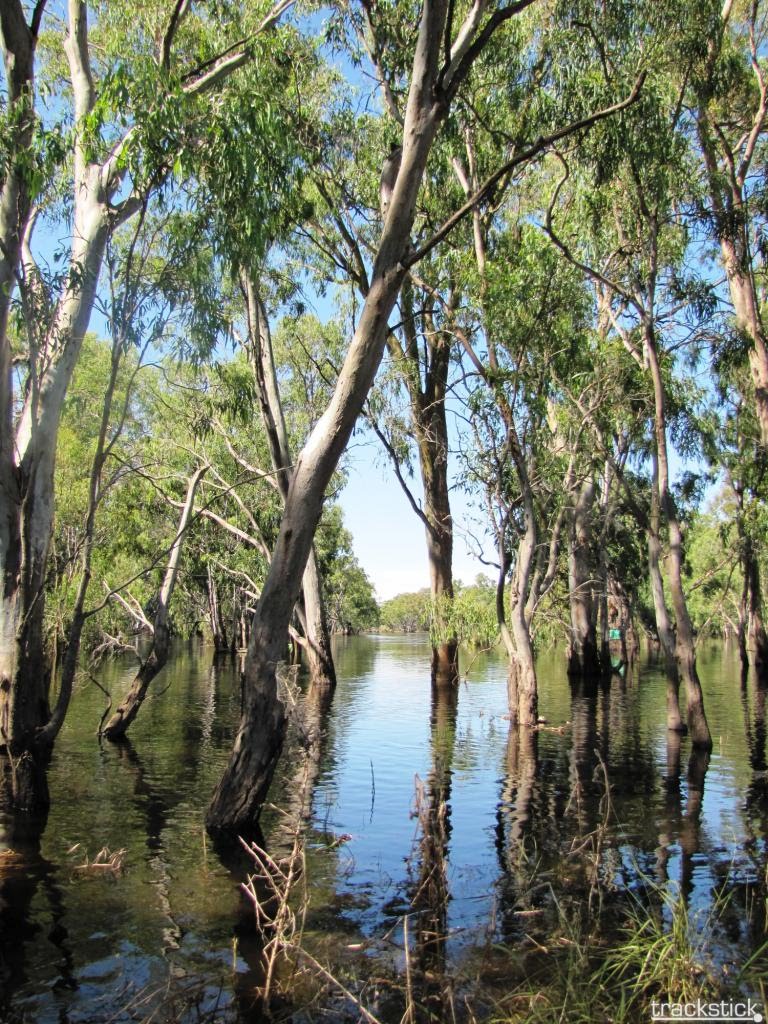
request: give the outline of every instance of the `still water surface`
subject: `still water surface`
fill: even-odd
[[[738,893],[765,871],[768,802],[764,695],[748,680],[742,687],[735,650],[712,645],[700,651],[700,669],[715,746],[710,760],[690,759],[688,742],[670,743],[664,724],[664,681],[647,661],[630,681],[617,679],[592,694],[574,693],[568,685],[561,650],[539,658],[540,710],[548,725],[526,741],[511,733],[506,719],[505,662],[496,654],[465,653],[458,700],[433,700],[429,678],[429,651],[425,636],[365,636],[335,640],[339,686],[328,712],[309,706],[305,718],[322,726],[322,741],[310,771],[314,784],[308,839],[308,943],[330,961],[352,947],[381,957],[387,938],[438,877],[443,899],[436,925],[448,938],[443,952],[457,962],[485,937],[514,941],[521,935],[519,909],[529,897],[531,862],[548,884],[568,889],[573,852],[600,822],[609,823],[611,885],[633,887],[644,875],[682,888],[693,909],[709,906],[714,888],[725,881]],[[220,856],[202,828],[204,809],[230,749],[240,704],[239,671],[230,661],[215,662],[209,647],[180,648],[143,707],[127,746],[99,745],[94,737],[105,698],[91,683],[82,682],[58,743],[50,774],[51,810],[40,842],[25,842],[0,821],[0,1021],[99,1022],[141,1019],[176,990],[195,991],[200,1015],[218,1005],[220,1020],[257,1021],[251,1006],[259,959],[248,906],[237,890],[248,862],[231,850]],[[276,808],[292,809],[302,757],[299,748],[287,750],[271,795]],[[124,850],[122,872],[82,868],[103,849]],[[114,664],[102,676],[117,698],[133,676],[129,665]],[[276,809],[264,814],[266,844],[279,849],[284,816]],[[419,790],[424,823],[437,835],[426,843],[413,807]],[[736,914],[731,931],[734,945],[744,940]],[[612,806],[604,799],[608,779]]]

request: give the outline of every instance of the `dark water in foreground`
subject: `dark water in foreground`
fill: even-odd
[[[690,759],[689,743],[669,744],[664,724],[664,679],[651,665],[642,664],[637,678],[588,695],[571,694],[561,651],[540,658],[541,711],[550,725],[525,741],[508,732],[504,661],[495,655],[465,655],[457,704],[432,701],[425,637],[357,637],[336,642],[339,684],[311,775],[315,780],[307,853],[310,901],[306,941],[320,958],[367,957],[372,973],[399,962],[402,915],[429,901],[441,935],[440,954],[457,963],[486,939],[518,940],[526,928],[520,900],[545,883],[560,892],[577,883],[571,867],[593,848],[583,841],[604,821],[609,851],[600,868],[610,886],[632,888],[644,877],[682,890],[693,911],[708,909],[714,889],[727,883],[736,898],[721,956],[747,940],[737,900],[765,875],[768,817],[765,694],[740,682],[736,651],[713,646],[700,652],[700,669],[715,746],[710,759]],[[221,1020],[255,1021],[250,1009],[259,961],[248,906],[237,890],[247,864],[241,856],[220,857],[202,827],[204,808],[225,763],[239,709],[239,680],[231,662],[213,665],[211,649],[192,647],[180,650],[142,710],[128,747],[99,746],[94,736],[105,698],[87,681],[77,693],[50,772],[52,807],[40,844],[26,845],[0,822],[0,1020],[54,1022],[140,1020],[179,989],[198,1000],[186,1019],[195,1020],[218,1005]],[[289,750],[271,795],[278,808],[291,809],[301,757]],[[82,867],[103,849],[124,850],[121,872]],[[262,821],[268,846],[280,847],[284,817],[275,808]],[[118,694],[132,676],[129,666],[110,666],[102,680]],[[427,837],[413,814],[417,789]],[[610,781],[612,808],[605,800],[605,778]]]

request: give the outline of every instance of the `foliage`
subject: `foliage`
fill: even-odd
[[[426,587],[418,592],[401,594],[382,602],[380,609],[380,627],[387,631],[411,633],[429,630],[431,619],[431,599],[429,591]]]

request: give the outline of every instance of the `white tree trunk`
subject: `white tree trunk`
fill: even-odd
[[[418,191],[438,125],[446,113],[446,106],[435,100],[447,7],[443,0],[424,0],[404,128],[402,162],[386,218],[369,291],[331,401],[296,461],[272,563],[254,618],[245,670],[245,693],[243,714],[227,769],[215,793],[207,817],[210,828],[243,828],[253,824],[264,801],[282,745],[285,713],[277,695],[275,670],[286,644],[288,627],[321,511],[325,490],[350,436],[381,359],[388,329],[388,321],[405,273],[404,261],[408,247]]]

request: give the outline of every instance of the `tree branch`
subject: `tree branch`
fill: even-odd
[[[175,35],[181,23],[188,12],[191,0],[176,0],[167,28],[162,41],[160,53],[160,65],[165,71],[169,71],[171,49]]]
[[[531,160],[543,152],[554,143],[579,131],[589,128],[604,119],[626,109],[635,102],[638,97],[646,76],[644,71],[638,78],[628,98],[572,123],[546,136],[542,136],[532,145],[506,162],[486,180],[468,201],[461,207],[420,247],[403,260],[404,268],[409,268],[422,259],[453,230],[455,226],[487,196],[502,177],[520,165]]]

